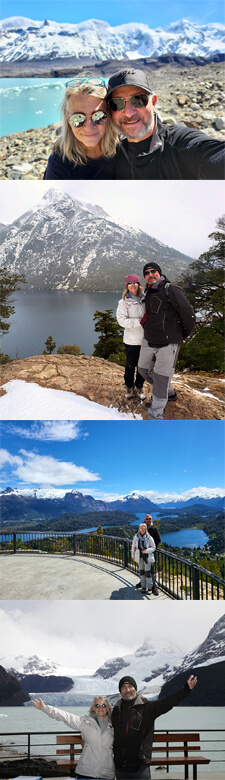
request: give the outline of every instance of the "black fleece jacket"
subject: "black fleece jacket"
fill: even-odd
[[[225,168],[225,141],[211,138],[198,130],[190,128],[181,123],[171,126],[164,124],[157,118],[158,141],[154,146],[154,151],[151,151],[152,137],[133,143],[123,139],[121,148],[117,151],[116,174],[116,179],[177,179],[191,180],[196,179],[204,179],[211,180],[224,178]]]
[[[157,286],[153,285],[147,287],[145,294],[145,303],[146,313],[141,321],[144,328],[144,336],[150,346],[154,348],[163,347],[171,343],[177,344],[182,343],[185,338],[191,333],[195,323],[195,317],[193,309],[186,297],[180,288],[169,281],[166,276],[162,276]]]
[[[130,703],[120,699],[112,710],[112,723],[114,730],[114,758],[116,768],[122,771],[130,769],[131,771],[150,764],[152,753],[152,745],[154,733],[154,722],[157,717],[167,712],[180,702],[185,697],[191,692],[187,682],[184,687],[167,697],[149,702],[147,699],[138,694]]]

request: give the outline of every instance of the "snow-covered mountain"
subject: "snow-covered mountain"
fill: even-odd
[[[146,57],[155,57],[173,53],[188,56],[201,56],[206,58],[217,53],[225,53],[224,32],[224,25],[217,23],[198,25],[185,19],[180,20],[162,28],[151,29],[147,24],[135,23],[129,23],[118,26],[112,28],[107,22],[93,19],[78,24],[60,23],[48,20],[36,21],[22,17],[11,17],[1,22],[0,57],[1,61],[21,61],[48,60],[60,58],[75,57],[79,60],[86,59],[92,60],[123,59],[136,59]]]
[[[161,263],[167,275],[173,281],[194,259],[163,244],[143,231],[128,226],[117,218],[111,216],[98,206],[76,200],[64,193],[51,188],[45,194],[41,202],[2,230],[1,235],[0,264],[6,265],[10,272],[24,273],[27,283],[26,288],[101,291],[121,291],[124,287],[124,278],[134,268],[142,276],[144,262],[154,258],[155,262]],[[148,225],[151,226],[151,216]]]
[[[221,488],[216,489],[200,488],[193,489],[194,495],[191,499],[184,494],[183,501],[180,497],[164,504],[162,498],[151,491],[135,491],[116,500],[104,501],[82,493],[73,489],[63,489],[45,488],[41,489],[33,488],[8,488],[0,492],[1,519],[2,527],[6,524],[31,520],[46,520],[46,522],[52,518],[60,517],[66,512],[84,514],[88,512],[107,512],[120,511],[134,514],[141,512],[160,512],[160,510],[169,514],[176,508],[190,508],[195,505],[205,507],[222,509],[225,501],[224,492]],[[151,500],[154,495],[158,502]]]
[[[6,669],[24,682],[30,678],[31,674],[46,678],[46,692],[42,683],[41,691],[46,703],[74,706],[78,703],[86,703],[95,694],[111,695],[115,701],[118,695],[118,685],[120,678],[126,674],[133,676],[136,680],[138,689],[149,698],[156,698],[164,684],[172,684],[177,687],[176,679],[185,678],[194,670],[202,681],[202,694],[198,694],[198,701],[201,707],[201,695],[204,699],[203,688],[206,689],[205,680],[210,678],[210,688],[207,692],[215,704],[221,682],[220,674],[225,660],[225,615],[213,625],[203,642],[184,657],[182,649],[167,638],[146,638],[143,643],[135,652],[122,657],[118,657],[109,659],[91,675],[78,675],[73,669],[64,667],[40,656],[36,655],[30,658],[19,656],[12,656],[7,658],[0,658],[0,662]],[[54,674],[56,680],[69,675],[73,682],[70,690],[59,690],[51,688],[50,693],[47,687],[47,680],[50,674]],[[33,694],[40,692],[40,688],[32,691],[28,686],[29,692]],[[210,669],[213,669],[213,676],[210,677]],[[206,705],[208,700],[203,700]]]

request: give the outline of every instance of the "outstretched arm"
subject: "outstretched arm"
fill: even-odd
[[[80,729],[82,721],[80,717],[73,714],[48,705],[45,705],[41,698],[35,699],[37,700],[32,700],[32,704],[38,709],[42,710],[48,716],[59,721],[63,721],[65,724],[74,729]]]
[[[183,687],[174,693],[164,698],[158,700],[154,702],[155,706],[155,718],[167,712],[175,706],[184,698],[190,694],[192,689],[194,688],[197,683],[197,677],[191,675]]]

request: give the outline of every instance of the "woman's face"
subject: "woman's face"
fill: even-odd
[[[108,713],[108,707],[105,701],[105,700],[100,697],[97,699],[96,699],[94,707],[95,713],[100,719],[104,719]]]
[[[96,148],[97,153],[101,151],[101,141],[105,133],[107,121],[99,124],[94,124],[91,119],[92,114],[97,111],[103,111],[108,114],[108,109],[106,101],[93,95],[81,94],[78,94],[69,96],[67,103],[67,120],[75,137],[88,149],[89,149],[93,152]],[[84,124],[79,127],[74,127],[69,118],[75,113],[83,113],[87,118]]]
[[[138,286],[140,286],[136,283],[132,282],[133,283],[128,284],[128,291],[133,295],[137,295],[138,291]]]

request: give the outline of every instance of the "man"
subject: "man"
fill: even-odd
[[[127,676],[120,679],[119,686],[121,697],[112,710],[112,723],[114,730],[114,756],[117,780],[150,779],[150,765],[152,753],[152,745],[154,733],[154,722],[156,718],[170,710],[189,694],[197,683],[197,677],[191,675],[183,687],[171,695],[161,699],[150,701],[137,693],[137,684],[133,677]]]
[[[146,514],[143,523],[147,524],[147,530],[149,534],[153,539],[156,549],[161,541],[160,533],[157,527],[153,525],[153,520],[151,514]],[[159,592],[157,586],[155,571],[155,563],[151,561],[150,573],[151,571],[152,585],[152,592],[154,596],[158,596]],[[141,581],[136,586],[136,588],[141,588]]]
[[[189,128],[183,123],[171,126],[162,123],[155,113],[157,98],[149,84],[147,75],[142,70],[127,69],[116,73],[109,79],[107,97],[113,122],[123,136],[121,146],[118,152],[116,167],[116,179],[224,179],[225,142],[218,139],[213,139],[198,130]]]
[[[160,266],[156,263],[150,262],[143,267],[143,274],[146,280],[145,297],[146,312],[140,323],[144,326],[144,336],[139,357],[138,370],[145,380],[153,385],[151,406],[148,412],[148,419],[153,420],[162,420],[164,408],[168,400],[176,400],[177,396],[175,390],[170,384],[174,372],[180,345],[191,332],[195,323],[195,317],[194,312],[181,289],[177,285],[170,283],[166,276],[162,274]]]

